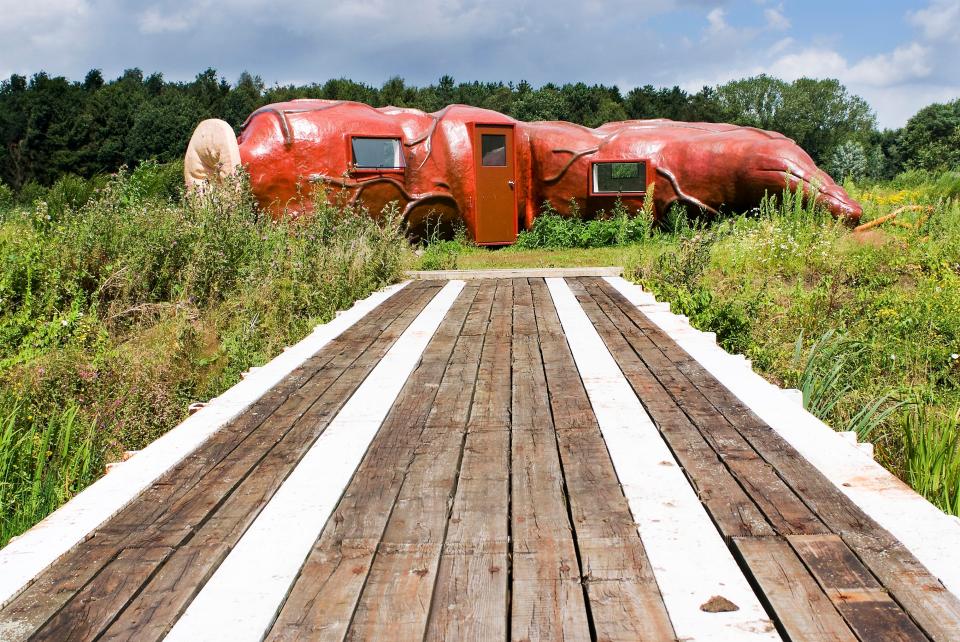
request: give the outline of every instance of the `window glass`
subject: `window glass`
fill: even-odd
[[[391,169],[400,169],[404,167],[403,158],[399,139],[391,138],[367,138],[353,137],[352,141],[353,163],[356,168]]]
[[[506,135],[498,134],[481,134],[481,164],[484,166],[506,166]]]
[[[646,167],[646,162],[607,162],[605,163],[594,163],[593,168],[594,193],[645,193]]]

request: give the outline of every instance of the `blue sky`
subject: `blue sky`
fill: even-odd
[[[139,2],[116,0],[0,0],[0,77],[42,70],[79,79],[92,67],[113,78],[129,67],[162,72],[167,79],[184,80],[211,66],[232,82],[244,69],[261,76],[268,84],[319,81],[342,76],[377,84],[396,74],[415,84],[430,83],[447,72],[459,80],[527,80],[532,83],[577,81],[615,83],[625,91],[637,85],[679,85],[690,90],[764,72],[789,80],[802,76],[837,78],[872,104],[881,126],[898,127],[923,105],[960,98],[960,0],[869,1],[865,0],[555,0],[548,2],[529,0],[285,0],[163,0]]]

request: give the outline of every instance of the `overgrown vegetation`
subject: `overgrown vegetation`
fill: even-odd
[[[837,430],[851,430],[875,444],[877,459],[943,509],[960,515],[960,456],[957,449],[957,412],[960,407],[960,183],[957,174],[912,170],[891,181],[846,186],[865,207],[865,222],[909,205],[893,222],[856,235],[847,226],[790,193],[768,197],[757,211],[709,224],[687,220],[675,211],[667,224],[650,227],[642,218],[635,223],[644,233],[621,240],[609,228],[623,229],[617,216],[594,223],[562,218],[549,213],[515,246],[494,252],[448,242],[445,250],[459,268],[624,264],[627,274],[702,330],[716,332],[720,344],[730,352],[746,354],[758,371],[782,386],[802,389],[805,407]]]
[[[31,207],[0,206],[0,545],[37,521],[101,474],[107,461],[118,460],[125,450],[138,450],[184,418],[189,402],[209,399],[239,380],[241,372],[265,362],[358,298],[398,278],[405,243],[395,212],[386,212],[380,223],[350,206],[328,204],[319,196],[313,217],[273,223],[254,207],[243,178],[203,194],[179,195],[183,167],[144,163],[134,171],[90,182],[68,175],[36,195]]]
[[[652,184],[649,188],[651,197],[647,199],[644,209],[631,213],[619,198],[609,213],[602,211],[594,218],[588,220],[581,217],[577,201],[571,200],[569,217],[561,216],[549,202],[545,202],[531,229],[520,232],[514,246],[518,249],[557,248],[592,248],[608,246],[620,246],[643,241],[649,236],[653,225]]]

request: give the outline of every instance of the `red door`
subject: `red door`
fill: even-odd
[[[476,242],[482,244],[509,244],[515,241],[517,233],[517,208],[515,186],[514,129],[511,125],[476,125],[473,142],[477,189]]]

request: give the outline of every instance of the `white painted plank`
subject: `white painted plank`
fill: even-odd
[[[187,609],[168,635],[166,640],[195,642],[217,640],[236,642],[262,639],[271,626],[280,607],[305,560],[375,435],[410,374],[418,363],[426,346],[465,284],[461,281],[450,281],[411,324],[363,382],[307,453]]]
[[[642,311],[658,326],[820,471],[867,514],[898,539],[954,594],[960,596],[960,522],[945,514],[872,459],[871,454],[852,443],[801,407],[783,401],[782,390],[757,374],[741,359],[734,358],[683,320],[663,308],[649,293],[619,277],[606,277],[607,281]]]
[[[684,640],[781,639],[672,454],[591,322],[564,281],[560,279],[546,279],[569,344],[653,569],[677,637]],[[738,605],[739,610],[725,613],[708,613],[699,608],[716,594]]]
[[[42,572],[130,502],[159,477],[195,450],[214,433],[243,412],[291,372],[392,295],[407,285],[408,281],[381,290],[358,302],[328,323],[319,326],[308,336],[219,396],[131,458],[80,493],[66,504],[0,550],[0,608],[5,605],[23,590]]]

